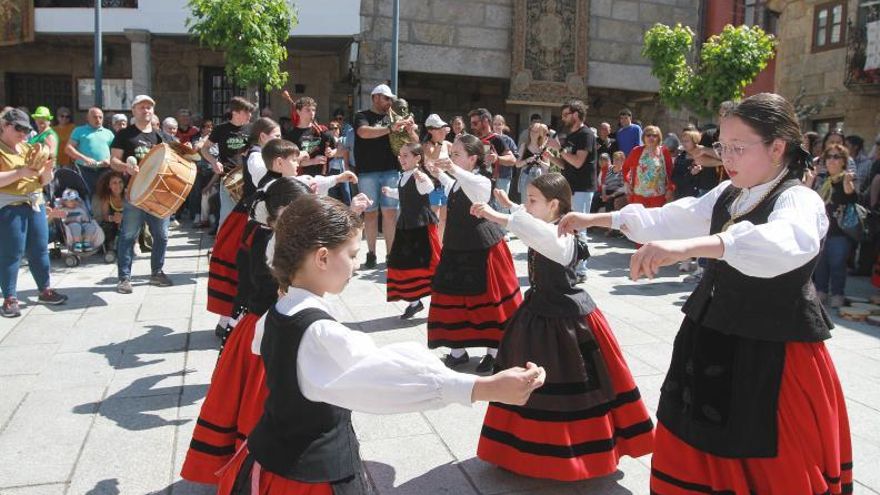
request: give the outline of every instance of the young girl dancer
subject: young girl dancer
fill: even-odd
[[[616,470],[619,459],[625,455],[636,457],[650,453],[653,440],[653,424],[611,329],[589,294],[577,286],[576,263],[589,256],[587,247],[576,235],[557,236],[555,222],[571,209],[572,192],[565,178],[556,172],[535,177],[524,192],[525,207],[513,204],[501,190],[495,190],[500,206],[513,210],[510,215],[497,212],[485,203],[473,204],[472,213],[507,228],[528,246],[528,274],[531,287],[506,329],[500,345],[496,366],[503,368],[518,362],[533,361],[543,363],[548,373],[544,388],[535,391],[524,407],[490,403],[485,417],[477,453],[479,458],[513,472],[533,477],[572,481],[608,475]]]
[[[272,233],[271,229],[282,209],[299,197],[310,193],[307,187],[292,176],[269,180],[267,185],[255,192],[252,219],[247,228],[248,233],[237,258],[240,276],[236,304],[243,306],[243,310],[221,353],[199,416],[181,473],[182,477],[190,481],[211,484],[218,483],[217,471],[227,463],[261,416],[266,393],[263,383],[264,371],[259,357],[250,351],[256,322],[278,300],[278,287],[267,264],[265,256],[267,245]]]
[[[852,493],[852,456],[846,405],[833,363],[823,341],[830,337],[831,322],[818,301],[810,278],[818,259],[821,242],[829,227],[823,200],[800,182],[809,159],[792,105],[779,95],[762,93],[722,107],[720,141],[714,146],[731,178],[699,198],[684,198],[657,209],[632,204],[613,214],[568,215],[559,224],[560,233],[593,226],[620,228],[630,239],[644,244],[630,261],[631,279],[655,276],[660,268],[693,257],[709,258],[702,280],[683,307],[685,319],[675,341],[671,364],[660,393],[650,487],[652,493],[672,495],[700,493],[763,494]]]
[[[422,146],[417,143],[409,143],[402,146],[398,156],[403,172],[396,188],[382,187],[382,193],[400,201],[400,207],[395,236],[395,242],[388,256],[387,293],[387,301],[405,300],[410,302],[400,319],[409,319],[425,308],[420,299],[431,294],[431,280],[438,264],[441,249],[437,229],[438,218],[432,210],[428,196],[436,186],[429,176],[421,170],[424,157]]]
[[[223,338],[227,332],[227,325],[233,316],[235,296],[237,292],[238,272],[236,265],[236,258],[238,250],[248,218],[248,202],[255,188],[252,183],[251,175],[245,167],[245,194],[222,224],[217,233],[209,265],[208,280],[208,293],[207,310],[221,316],[215,331],[216,336]],[[248,152],[248,163],[254,155],[259,155],[259,148],[280,133],[280,127],[272,119],[260,118],[253,124],[250,136],[252,147]]]
[[[503,240],[504,232],[497,225],[469,214],[472,203],[487,203],[491,196],[491,182],[485,172],[483,143],[475,136],[463,135],[457,138],[452,148],[451,160],[435,160],[429,169],[438,177],[448,196],[448,226],[444,235],[441,258],[432,282],[432,296],[428,318],[428,347],[433,348],[443,346],[450,347],[452,352],[444,358],[447,366],[453,367],[468,362],[467,347],[487,347],[487,351],[476,369],[480,372],[491,371],[497,347],[508,319],[513,315],[522,298],[510,251]]]
[[[478,400],[495,400],[507,403],[524,403],[532,391],[543,383],[544,371],[533,363],[523,363],[527,368],[513,368],[489,377],[477,377],[448,370],[430,352],[408,343],[377,348],[368,335],[348,329],[329,315],[330,308],[322,295],[341,292],[355,271],[361,236],[362,218],[334,199],[310,195],[302,197],[284,210],[276,225],[272,264],[278,284],[285,287],[284,294],[259,322],[253,345],[260,353],[265,366],[268,393],[264,413],[245,443],[222,473],[218,493],[222,495],[241,493],[329,495],[333,493],[365,494],[368,490],[351,421],[351,410],[375,413],[394,413],[432,409],[451,403],[469,404]]]

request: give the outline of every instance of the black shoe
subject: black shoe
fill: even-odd
[[[420,311],[424,310],[424,306],[422,302],[418,300],[418,303],[414,305],[408,305],[404,312],[400,317],[403,321],[411,318]]]
[[[221,325],[219,322],[214,329],[215,336],[219,339],[223,340],[227,332],[226,327],[225,325]]]
[[[372,252],[368,252],[366,256],[366,260],[364,266],[364,267],[368,269],[372,269],[376,267],[377,263],[377,261],[376,254]]]
[[[481,360],[477,367],[476,366],[476,371],[480,373],[491,372],[495,363],[495,359],[491,354],[486,354]]]
[[[444,364],[449,368],[454,368],[463,364],[467,363],[469,360],[469,356],[466,351],[464,354],[458,357],[454,357],[451,353],[446,355],[444,358]]]

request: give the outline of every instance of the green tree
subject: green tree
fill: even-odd
[[[687,108],[702,117],[712,118],[723,101],[742,98],[746,85],[751,83],[774,55],[775,38],[757,27],[727,25],[720,34],[714,35],[702,45],[699,55],[695,54],[694,34],[689,27],[679,24],[674,27],[657,24],[645,33],[642,54],[652,63],[652,74],[660,81],[660,100],[674,109]]]
[[[290,31],[297,23],[295,10],[289,0],[189,0],[191,15],[187,20],[188,29],[203,45],[226,53],[226,74],[241,86],[265,84],[266,88],[281,88],[288,79],[288,74],[280,68],[288,56],[286,45]]]

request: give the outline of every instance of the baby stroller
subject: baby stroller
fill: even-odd
[[[99,251],[103,252],[104,261],[108,263],[115,261],[116,257],[115,252],[105,248],[104,244],[105,238],[104,233],[97,221],[91,215],[91,192],[83,179],[75,169],[62,168],[55,171],[55,177],[49,188],[49,193],[55,207],[61,207],[64,192],[68,191],[79,200],[88,215],[89,221],[81,223],[91,231],[88,249],[76,249],[73,242],[72,227],[60,219],[53,220],[50,224],[50,228],[54,230],[54,236],[51,232],[49,237],[54,239],[55,245],[53,251],[64,257],[65,264],[69,267],[74,267],[80,265],[83,259]]]

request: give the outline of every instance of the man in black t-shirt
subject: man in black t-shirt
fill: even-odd
[[[216,126],[200,150],[203,159],[209,163],[217,174],[224,175],[236,167],[243,164],[243,156],[247,149],[249,137],[249,129],[247,125],[256,106],[244,98],[236,96],[230,100],[231,119],[228,121]],[[226,187],[221,183],[219,194],[221,206],[218,229],[235,206],[235,202],[230,195]],[[219,156],[216,158],[209,152],[215,143],[218,147]]]
[[[586,106],[581,100],[573,100],[561,106],[561,118],[563,126],[567,134],[564,138],[552,138],[548,143],[549,147],[559,150],[559,157],[550,157],[553,162],[562,168],[562,174],[567,180],[572,190],[572,211],[580,213],[589,213],[593,195],[595,194],[597,178],[596,169],[596,137],[592,130],[583,123],[586,116]],[[586,280],[586,261],[581,261],[577,267],[577,274],[580,281]],[[586,234],[581,233],[584,239]]]
[[[163,287],[174,285],[163,271],[164,261],[168,235],[169,218],[160,218],[136,207],[125,201],[117,243],[117,265],[118,275],[117,292],[124,294],[132,294],[131,277],[131,268],[134,251],[134,244],[145,224],[149,227],[153,240],[151,255],[151,271],[150,284]],[[134,178],[139,172],[139,163],[149,152],[152,147],[162,142],[171,142],[172,138],[152,126],[155,102],[148,95],[137,95],[132,104],[133,124],[119,131],[110,146],[111,158],[110,164],[113,169]]]
[[[392,150],[389,138],[390,133],[406,127],[412,128],[413,124],[412,119],[405,119],[392,124],[388,113],[395,96],[387,85],[381,84],[374,88],[371,94],[372,107],[357,113],[354,119],[355,135],[355,146],[354,150],[358,179],[358,187],[373,203],[364,211],[365,229],[368,247],[364,268],[374,268],[377,262],[375,250],[378,233],[378,208],[382,213],[382,225],[386,247],[386,254],[390,252],[393,243],[397,217],[398,201],[380,193],[383,187],[396,188],[400,179],[399,162]]]
[[[309,97],[302,97],[294,102],[294,107],[298,120],[297,124],[291,129],[284,133],[284,138],[296,144],[302,153],[308,154],[309,158],[300,161],[298,175],[327,175],[327,161],[335,155],[335,147],[327,147],[326,129],[315,121],[317,106],[316,101]]]

